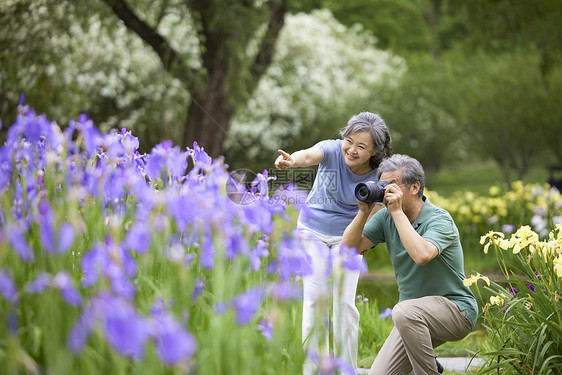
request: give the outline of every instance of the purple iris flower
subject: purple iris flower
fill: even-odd
[[[246,224],[254,231],[261,230],[263,233],[270,234],[273,232],[274,226],[272,215],[270,211],[271,206],[266,199],[257,199],[250,204],[244,205],[242,207],[244,211],[246,220]]]
[[[342,359],[336,357],[332,354],[330,354],[321,358],[318,375],[334,375],[338,374],[351,375],[355,375],[356,373],[352,366]]]
[[[528,286],[527,284],[527,287],[530,291],[535,292],[535,288],[533,284],[529,284]]]
[[[202,169],[209,168],[212,164],[212,159],[204,150],[204,148],[202,148],[195,142],[194,142],[192,151],[188,149],[193,159],[197,173]]]
[[[0,148],[0,190],[4,189],[5,186],[10,182],[10,178],[12,171],[12,161],[11,159],[12,153],[8,145],[5,145]]]
[[[84,114],[80,114],[78,118],[78,122],[71,121],[82,134],[85,149],[89,157],[96,151],[101,144],[103,139],[101,134],[98,129],[94,125],[92,120],[88,118],[88,116]]]
[[[286,281],[284,282],[279,282],[273,285],[269,292],[272,297],[279,301],[292,300],[298,300],[302,298],[302,288],[290,281]]]
[[[214,312],[219,315],[221,315],[225,313],[229,306],[228,305],[230,304],[223,302],[219,302],[215,304],[214,308]]]
[[[51,281],[52,277],[48,274],[41,272],[33,281],[29,282],[26,286],[26,291],[31,294],[35,294],[40,293],[45,289],[51,285]]]
[[[89,336],[96,325],[97,315],[97,303],[95,298],[84,310],[78,320],[74,325],[68,337],[67,344],[70,351],[74,353],[80,353],[85,345]]]
[[[233,304],[236,310],[236,316],[238,325],[244,325],[250,322],[250,321],[256,313],[258,309],[261,304],[263,297],[263,291],[258,288],[254,288],[238,296],[233,299]]]
[[[40,235],[41,243],[47,252],[51,253],[55,253],[55,235],[52,220],[49,214],[42,217],[40,224]]]
[[[23,261],[30,262],[34,261],[34,255],[33,251],[29,245],[26,240],[23,232],[20,227],[14,227],[8,230],[8,234],[11,245],[18,255]]]
[[[124,127],[121,131],[122,140],[121,141],[125,150],[127,154],[131,155],[132,154],[138,149],[139,145],[139,141],[137,137],[133,136],[131,131],[127,131]]]
[[[108,176],[103,185],[103,190],[105,198],[110,202],[119,201],[123,199],[125,195],[124,182],[122,174],[123,174],[121,170],[116,170]]]
[[[173,147],[172,141],[165,141],[155,146],[147,157],[146,170],[147,175],[152,179],[156,179],[161,176],[162,173],[167,172],[172,179],[175,179],[184,175],[187,167],[187,153],[181,152],[179,146]],[[166,182],[167,178],[162,179]]]
[[[177,364],[179,362],[190,359],[195,353],[197,346],[195,338],[188,332],[175,320],[169,314],[164,314],[156,317],[155,328],[155,342],[158,355],[164,363],[171,365]]]
[[[121,141],[123,136],[114,129],[109,133],[102,135],[102,144],[104,149],[111,158],[120,158],[122,157],[127,153]]]
[[[152,180],[156,179],[159,177],[162,170],[164,166],[164,158],[158,154],[154,152],[147,156],[146,168],[146,172],[148,176]]]
[[[111,284],[113,291],[122,296],[131,300],[134,296],[135,290],[134,285],[129,278],[126,277],[121,269],[118,265],[114,263],[110,263],[106,271],[106,276],[111,280]]]
[[[207,230],[203,237],[200,251],[199,260],[200,265],[206,269],[212,269],[214,265],[214,259],[216,252],[213,242],[212,234],[208,232],[211,230]]]
[[[58,248],[58,252],[62,254],[67,252],[70,248],[74,242],[75,234],[73,226],[69,223],[63,222],[59,229]]]
[[[262,332],[262,334],[267,340],[271,341],[273,338],[273,325],[271,321],[267,319],[262,319],[257,327],[258,330]]]
[[[16,286],[11,276],[6,272],[4,270],[0,270],[0,294],[9,302],[13,303],[17,302],[18,298]]]
[[[66,302],[73,306],[78,306],[81,304],[82,300],[80,293],[75,287],[69,274],[65,271],[61,271],[52,279],[52,285],[60,290],[61,294]]]
[[[188,193],[189,194],[183,194],[178,196],[170,197],[168,203],[168,209],[171,216],[173,217],[180,227],[184,227],[191,223],[199,217],[198,206],[197,202],[194,196]]]
[[[130,357],[134,359],[138,359],[144,357],[144,348],[146,343],[150,338],[153,330],[149,322],[136,312],[135,308],[126,300],[122,297],[105,292],[101,292],[100,294],[92,299],[90,304],[85,309],[70,333],[68,340],[68,345],[71,351],[77,353],[81,352],[90,334],[98,323],[101,327],[105,337],[110,344],[119,354]]]
[[[381,309],[381,313],[379,317],[382,319],[388,318],[392,316],[392,310],[391,308],[387,308],[385,309]]]
[[[96,283],[102,275],[111,281],[112,289],[120,295],[129,298],[133,298],[135,290],[133,283],[129,280],[136,275],[137,266],[134,258],[120,246],[114,243],[110,236],[107,236],[105,244],[97,244],[85,254],[82,260],[82,269],[85,275],[81,285],[88,287]]]
[[[342,243],[340,247],[340,251],[344,258],[343,261],[343,267],[348,270],[353,271],[360,271],[360,273],[367,273],[367,266],[366,262],[362,256],[357,253],[355,248],[349,248],[346,244]]]
[[[261,257],[268,257],[270,254],[268,248],[268,238],[266,235],[262,235],[255,246],[250,252],[250,260],[254,271],[258,271],[261,266]]]
[[[165,313],[167,309],[164,301],[161,297],[157,297],[150,310],[150,314],[154,317],[159,316]]]
[[[151,230],[149,226],[144,222],[137,222],[128,232],[126,237],[124,241],[124,246],[131,251],[141,254],[147,253],[150,247],[151,241]]]
[[[71,247],[74,241],[74,228],[67,222],[62,223],[57,233],[55,229],[53,216],[51,211],[48,211],[42,218],[40,224],[40,236],[42,244],[47,252],[57,254],[65,254]]]
[[[106,339],[119,354],[130,357],[134,359],[141,359],[144,355],[144,347],[151,334],[151,328],[147,321],[135,311],[135,310],[128,302],[121,298],[113,297],[102,302],[103,316],[103,328]]]
[[[232,259],[236,257],[236,256],[240,254],[245,255],[249,255],[249,247],[247,242],[240,231],[238,231],[229,236],[227,240],[226,249],[226,255],[228,259]]]
[[[184,266],[187,267],[189,267],[196,256],[193,254],[185,254]]]
[[[302,246],[295,236],[287,236],[281,243],[278,249],[279,267],[280,275],[282,280],[286,280],[293,276],[305,276],[313,274],[312,258],[307,253],[302,250]]]
[[[34,109],[23,106],[18,109],[18,113],[16,121],[8,131],[8,143],[19,143],[22,136],[29,142],[35,145],[41,140],[41,137],[50,138],[51,126],[51,122],[47,120],[46,116],[44,115],[37,116]]]
[[[166,162],[166,166],[170,172],[172,178],[175,179],[184,176],[187,168],[187,152],[181,152],[179,147],[175,146],[168,155]]]
[[[109,257],[107,255],[102,249],[100,244],[97,244],[83,256],[82,261],[82,269],[84,273],[84,278],[82,281],[82,285],[87,288],[95,284],[99,278],[99,276],[103,273],[110,261]]]
[[[318,375],[334,375],[338,374],[349,375],[355,375],[356,373],[352,366],[345,361],[341,359],[336,357],[331,353],[320,357],[318,353],[313,350],[308,350],[307,357],[314,362],[319,364]]]
[[[252,181],[251,186],[255,188],[256,191],[253,192],[257,195],[266,196],[267,196],[268,190],[268,183],[270,178],[269,178],[267,169],[264,169],[263,173],[257,173],[256,178]]]
[[[202,293],[204,289],[205,285],[204,279],[202,278],[196,278],[195,281],[195,283],[192,294],[192,300],[195,305],[196,300]]]

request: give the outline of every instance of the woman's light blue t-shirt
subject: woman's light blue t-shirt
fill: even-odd
[[[322,150],[323,159],[319,165],[314,183],[306,201],[307,208],[301,210],[299,221],[301,225],[323,234],[335,236],[341,236],[358,212],[358,207],[355,195],[355,188],[358,183],[372,181],[377,181],[376,169],[360,176],[352,172],[346,164],[341,149],[343,140],[324,140],[315,145]]]

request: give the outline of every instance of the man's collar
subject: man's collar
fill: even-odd
[[[426,219],[430,218],[433,205],[431,204],[425,195],[422,196],[422,200],[424,203],[422,209],[418,217],[414,222],[412,225],[416,230]]]

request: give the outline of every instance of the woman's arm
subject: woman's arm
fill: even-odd
[[[282,150],[278,150],[279,154],[275,162],[275,167],[278,169],[285,169],[293,167],[306,167],[320,164],[323,158],[323,154],[321,149],[317,146],[313,146],[309,148],[297,151],[291,154],[289,154]]]

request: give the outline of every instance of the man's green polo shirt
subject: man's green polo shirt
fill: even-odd
[[[386,243],[391,261],[393,265],[400,295],[400,301],[428,296],[443,296],[456,303],[461,312],[466,310],[466,318],[473,327],[475,323],[478,309],[476,300],[469,288],[462,284],[465,278],[464,269],[463,251],[459,238],[458,230],[450,214],[445,210],[431,204],[424,195],[424,203],[421,213],[412,225],[416,231],[426,240],[432,243],[437,247],[439,254],[428,263],[422,266],[416,264],[407,252],[401,241],[393,220],[386,208],[379,211],[371,218],[364,228],[363,235],[373,242],[375,246],[381,243]]]

